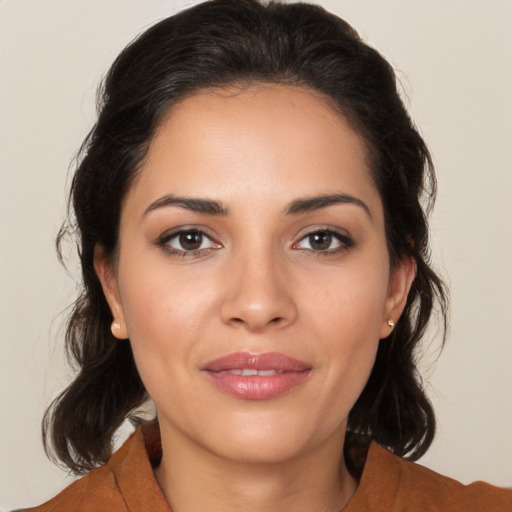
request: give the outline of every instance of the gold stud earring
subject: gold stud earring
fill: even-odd
[[[392,328],[394,327],[395,323],[392,319],[388,319],[387,321],[387,325]]]

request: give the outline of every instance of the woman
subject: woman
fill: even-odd
[[[67,343],[80,369],[75,381],[56,401],[45,418],[46,445],[71,471],[88,474],[38,510],[263,510],[512,510],[512,493],[479,483],[466,487],[412,464],[431,444],[435,427],[434,414],[417,375],[413,356],[436,303],[446,312],[444,285],[429,266],[427,226],[420,199],[434,200],[435,182],[430,156],[398,97],[393,70],[378,53],[364,44],[348,24],[317,7],[295,4],[265,6],[253,0],[213,0],[156,24],[121,53],[106,78],[98,122],[86,141],[72,186],[72,200],[78,233],[84,288],[68,324]],[[118,452],[112,455],[112,437],[122,422],[151,397],[159,420],[144,423]]]

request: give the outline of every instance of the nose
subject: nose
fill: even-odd
[[[243,328],[252,332],[261,332],[271,329],[278,329],[283,328],[294,323],[297,317],[297,308],[293,296],[293,285],[281,261],[281,265],[271,253],[263,257],[248,256],[235,263],[231,262],[229,274],[226,278],[226,285],[224,297],[221,307],[221,317],[223,322],[237,328]]]

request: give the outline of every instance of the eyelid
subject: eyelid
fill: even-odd
[[[154,243],[170,254],[189,257],[198,257],[204,254],[223,248],[222,244],[216,240],[216,236],[211,234],[209,229],[205,227],[196,225],[186,225],[173,228],[166,231],[159,236]],[[296,236],[291,248],[317,255],[328,255],[346,251],[355,245],[355,241],[347,231],[338,227],[331,226],[314,225],[316,226],[309,226]],[[213,246],[189,250],[172,247],[168,242],[181,234],[195,232],[210,240]],[[305,239],[316,233],[327,233],[339,242],[339,246],[332,249],[326,249],[302,248],[297,246]]]
[[[155,242],[155,244],[169,253],[176,255],[192,257],[196,257],[210,251],[222,248],[222,244],[216,241],[215,237],[211,234],[209,232],[206,228],[195,225],[186,225],[184,226],[179,226],[166,231],[159,236]],[[194,232],[200,234],[204,237],[208,238],[214,245],[214,247],[210,247],[192,250],[178,249],[170,246],[169,242],[173,239],[185,233],[189,233]]]
[[[292,244],[292,248],[320,255],[322,254],[326,255],[341,252],[349,249],[355,245],[355,242],[351,235],[345,230],[331,226],[311,226],[297,236],[297,241]],[[308,237],[316,233],[326,233],[332,236],[338,240],[340,244],[340,246],[333,249],[318,250],[305,248],[300,248],[296,246]]]

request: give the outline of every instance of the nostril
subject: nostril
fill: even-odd
[[[258,322],[245,320],[239,317],[234,317],[229,320],[233,326],[242,326],[246,325],[250,328],[256,330],[260,330],[272,325],[277,326],[281,324],[285,321],[285,317],[276,317],[269,320],[260,324]]]

